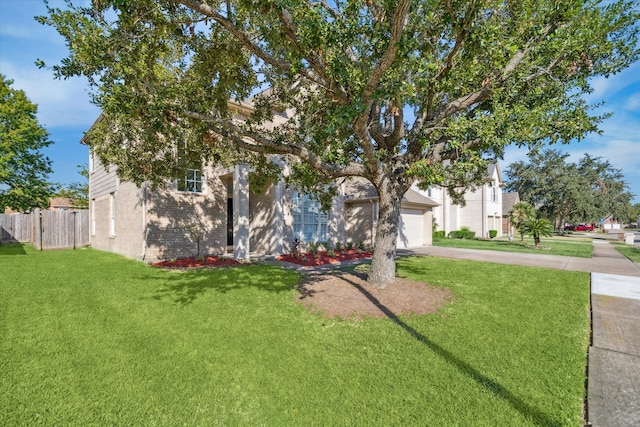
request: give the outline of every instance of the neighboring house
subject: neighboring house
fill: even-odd
[[[322,212],[319,203],[286,187],[283,181],[274,182],[261,193],[254,192],[249,186],[250,167],[244,165],[222,168],[189,169],[184,179],[169,183],[165,189],[153,190],[147,185],[138,186],[118,179],[115,167],[103,165],[90,153],[89,166],[89,187],[91,244],[94,248],[118,253],[133,258],[152,261],[202,254],[231,254],[235,259],[246,260],[252,255],[277,255],[290,252],[296,239],[304,245],[310,242],[335,242],[373,245],[377,217],[377,194],[373,186],[364,180],[351,179],[340,183],[330,211]],[[398,248],[414,247],[431,244],[431,210],[437,203],[411,190],[403,198],[398,241]],[[239,115],[251,113],[251,105],[247,103],[233,103]],[[285,176],[289,171],[288,165],[277,156],[272,160],[279,162]],[[288,112],[281,112],[275,120],[286,120]]]
[[[49,206],[48,209],[51,210],[69,210],[71,207],[71,203],[69,199],[64,197],[51,197],[48,202]]]
[[[604,219],[599,221],[600,226],[603,231],[614,230],[618,230],[622,228],[623,228],[621,223],[611,214],[605,218]]]
[[[507,192],[502,194],[502,235],[512,236],[516,234],[515,227],[511,223],[510,213],[513,209],[514,205],[520,202],[519,193],[517,192]]]
[[[467,227],[476,233],[476,237],[489,237],[489,230],[497,230],[497,236],[502,235],[502,220],[503,212],[502,191],[503,183],[498,165],[494,163],[488,165],[487,174],[484,185],[472,191],[467,191],[464,197],[465,202],[464,206],[454,204],[446,188],[438,186],[431,187],[426,190],[419,190],[416,184],[411,188],[434,201],[439,205],[432,210],[437,230],[444,230],[447,235],[452,231]]]

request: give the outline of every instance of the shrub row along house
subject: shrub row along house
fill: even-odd
[[[147,184],[139,185],[119,179],[116,167],[101,164],[94,154],[90,152],[89,169],[90,229],[91,245],[95,248],[150,262],[159,260],[206,254],[231,256],[239,260],[246,260],[255,255],[277,255],[291,252],[297,240],[303,247],[311,242],[347,243],[373,245],[378,212],[378,196],[374,187],[364,179],[351,178],[338,183],[338,192],[328,212],[323,212],[317,200],[287,187],[282,179],[256,192],[250,185],[251,170],[248,166],[239,164],[232,167],[198,166],[188,169],[184,178],[167,184],[164,189],[153,189]],[[415,186],[406,193],[402,199],[397,248],[411,248],[431,244],[433,219],[447,231],[465,225],[482,237],[493,227],[498,228],[501,208],[493,208],[501,203],[500,177],[496,164],[489,168],[490,178],[485,186],[468,194],[465,208],[453,205],[442,187],[421,191]],[[240,117],[252,114],[252,102],[229,102]],[[274,156],[272,160],[278,164],[284,177],[289,173],[289,167],[282,157]],[[283,111],[273,120],[287,120],[287,112]],[[84,138],[82,143],[90,145]]]

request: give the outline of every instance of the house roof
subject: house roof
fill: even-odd
[[[49,207],[70,207],[71,203],[69,199],[64,197],[52,197],[50,198],[49,199]]]
[[[373,185],[365,179],[360,177],[352,177],[345,182],[345,203],[367,200],[376,200],[379,198],[377,191]],[[421,194],[414,190],[410,189],[403,195],[402,204],[408,204],[416,206],[429,207],[434,207],[440,205],[437,202]]]
[[[518,192],[508,192],[502,194],[502,216],[508,216],[512,209],[514,205],[520,201],[519,194]]]
[[[419,193],[412,189],[409,189],[404,195],[402,201],[404,203],[409,203],[415,205],[419,205],[433,207],[440,205],[437,202]]]

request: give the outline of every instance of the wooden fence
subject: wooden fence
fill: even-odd
[[[1,243],[12,242],[29,242],[39,249],[60,249],[86,246],[90,245],[89,218],[89,210],[56,211],[35,209],[31,214],[0,215],[0,231]]]

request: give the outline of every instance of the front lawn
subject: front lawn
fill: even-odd
[[[166,271],[92,249],[38,252],[29,247],[0,246],[0,425],[264,425],[268,426],[301,425],[510,425],[581,425],[589,325],[589,275],[582,273],[434,258],[404,258],[398,261],[398,274],[452,290],[456,300],[439,313],[425,316],[401,316],[395,319],[329,320],[294,303],[298,274],[277,267],[260,265],[187,271]]]
[[[474,249],[532,253],[578,257],[591,258],[593,250],[593,245],[591,239],[585,239],[562,237],[542,238],[541,247],[535,249],[533,239],[526,238],[523,243],[517,236],[514,240],[487,240],[465,239],[433,238],[433,245],[435,246]]]
[[[624,255],[632,261],[636,263],[640,263],[640,249],[636,248],[633,246],[624,244],[624,243],[613,242],[614,248]]]

